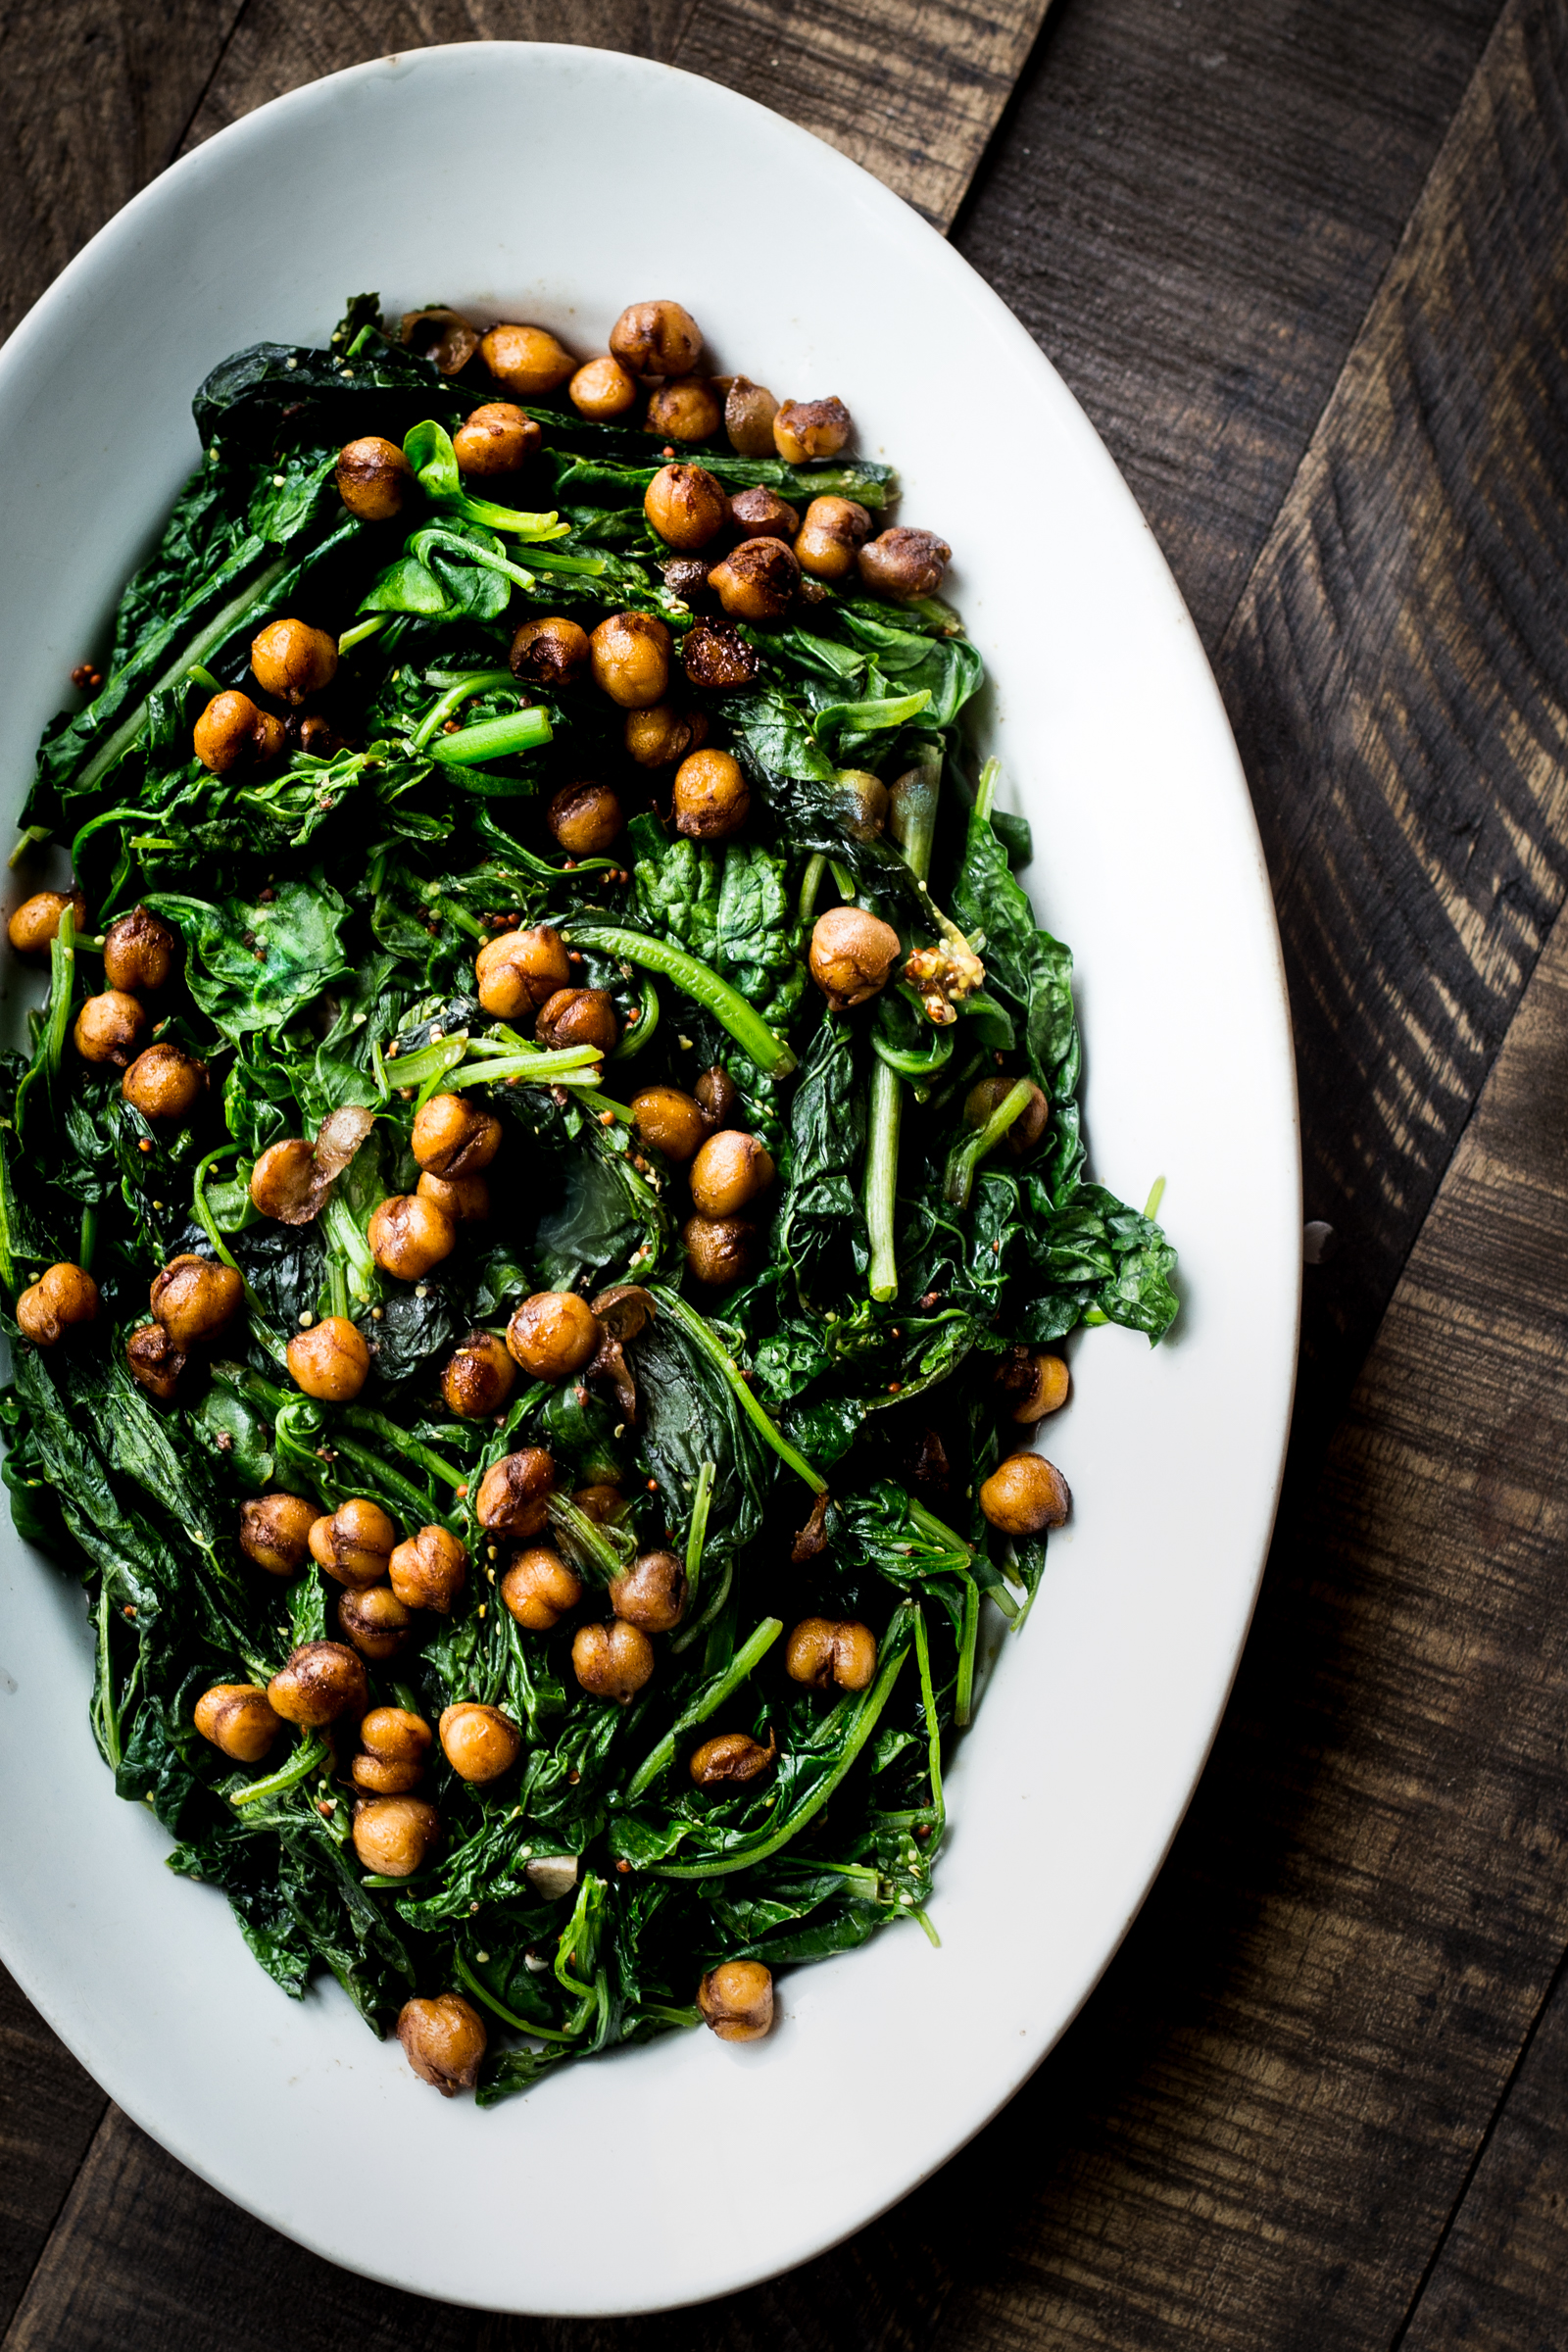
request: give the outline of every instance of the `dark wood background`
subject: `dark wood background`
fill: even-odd
[[[1568,1621],[1565,1351],[1568,1347],[1568,0],[22,0],[0,10],[0,312],[9,326],[98,223],[177,153],[279,91],[380,51],[469,36],[569,38],[648,52],[735,84],[847,148],[944,226],[1061,367],[1124,468],[1173,564],[1220,678],[1251,782],[1280,911],[1297,1024],[1310,1216],[1334,1227],[1335,1250],[1309,1272],[1302,1380],[1285,1505],[1254,1633],[1207,1775],[1155,1891],[1089,2008],[1012,2106],[932,2182],[846,2246],[773,2284],[679,2316],[612,2324],[495,2320],[381,2290],[298,2251],[196,2182],[109,2104],[10,1986],[0,1989],[0,2352],[121,2352],[200,2342],[234,2352],[1023,2352],[1024,2347],[1276,2352],[1561,2352],[1568,2343]],[[301,2150],[331,2196],[332,2152]]]

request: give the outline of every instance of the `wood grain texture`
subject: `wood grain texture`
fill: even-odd
[[[4,2332],[72,2187],[72,2183],[108,2103],[104,2094],[68,2052],[4,1971],[0,1969],[0,2335]]]

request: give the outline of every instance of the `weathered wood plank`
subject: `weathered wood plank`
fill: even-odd
[[[5,1972],[0,1969],[0,2334],[8,2324],[65,2202],[74,2177],[108,2103],[103,2093],[66,2050]]]

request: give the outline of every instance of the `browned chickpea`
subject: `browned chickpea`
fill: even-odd
[[[322,1401],[347,1402],[359,1395],[369,1375],[370,1359],[368,1344],[355,1325],[345,1317],[328,1316],[291,1339],[286,1349],[289,1373],[302,1392]]]
[[[490,1217],[492,1204],[489,1185],[483,1175],[442,1178],[422,1170],[416,1185],[416,1193],[443,1212],[455,1226],[470,1223],[482,1223]]]
[[[1029,1099],[1006,1131],[1004,1141],[1009,1152],[1015,1156],[1020,1156],[1035,1147],[1046,1133],[1050,1122],[1050,1102],[1039,1086],[1031,1086]],[[998,1075],[977,1082],[965,1098],[964,1116],[967,1125],[976,1128],[984,1127],[1017,1082],[1014,1078]]]
[[[252,1562],[270,1574],[288,1578],[302,1568],[310,1552],[310,1534],[320,1515],[316,1505],[300,1495],[279,1492],[246,1499],[241,1506],[238,1535],[240,1548]]]
[[[936,595],[952,556],[951,546],[929,531],[899,526],[886,530],[859,550],[858,561],[861,580],[875,592],[900,601]]]
[[[249,1182],[250,1198],[258,1212],[278,1222],[308,1222],[318,1192],[318,1168],[313,1145],[305,1138],[286,1138],[267,1148],[255,1162]]]
[[[377,1205],[368,1225],[368,1241],[377,1264],[396,1278],[411,1282],[419,1281],[448,1256],[456,1245],[456,1230],[446,1214],[426,1198],[415,1194],[389,1197]]]
[[[515,471],[541,447],[542,427],[511,402],[484,403],[475,409],[452,436],[455,455],[462,474],[478,477],[505,475]]]
[[[843,1011],[869,1001],[884,987],[901,949],[898,935],[890,925],[858,906],[841,906],[818,915],[813,926],[808,958],[810,973],[834,1011]]]
[[[172,926],[140,905],[112,923],[105,937],[104,963],[106,981],[115,989],[134,993],[156,994],[166,986],[175,970],[180,951],[180,936]]]
[[[579,414],[594,419],[606,420],[622,415],[633,406],[638,395],[635,379],[616,358],[607,355],[591,360],[576,369],[567,386],[568,397]]]
[[[147,1026],[147,1013],[135,998],[117,990],[108,990],[87,999],[76,1015],[72,1036],[80,1058],[94,1065],[109,1063],[123,1069],[136,1054]]]
[[[397,1542],[396,1526],[382,1507],[367,1497],[346,1499],[331,1515],[321,1514],[313,1520],[308,1539],[310,1551],[324,1572],[343,1585],[363,1589],[387,1580],[391,1554]]]
[[[500,1592],[504,1604],[517,1624],[534,1631],[551,1631],[563,1615],[581,1602],[583,1582],[553,1548],[535,1545],[518,1553],[501,1580]]]
[[[354,1787],[368,1796],[393,1796],[407,1793],[417,1786],[422,1774],[419,1766],[403,1763],[387,1763],[362,1752],[353,1758],[350,1770]]]
[[[663,622],[649,613],[630,612],[611,615],[597,625],[589,641],[594,681],[619,708],[648,708],[663,700],[669,680],[670,634]]]
[[[810,1617],[798,1624],[787,1639],[785,1668],[792,1681],[824,1690],[834,1686],[853,1692],[868,1688],[876,1672],[877,1643],[872,1631],[860,1622]]]
[[[620,802],[613,790],[602,784],[584,782],[564,787],[551,799],[545,818],[552,835],[570,858],[598,857],[608,851],[622,831],[625,820]]]
[[[862,505],[841,497],[826,496],[813,499],[807,508],[794,550],[804,570],[817,578],[834,582],[849,577],[856,569],[858,552],[871,533],[871,516]]]
[[[854,430],[852,416],[840,399],[832,397],[802,402],[785,400],[772,420],[773,444],[779,456],[792,466],[836,455],[846,446]]]
[[[647,1635],[638,1627],[618,1618],[608,1624],[584,1625],[574,1635],[571,1652],[572,1667],[580,1686],[594,1696],[609,1698],[623,1706],[650,1681],[655,1669],[655,1655]]]
[[[236,691],[224,691],[212,699],[198,717],[193,732],[193,745],[197,758],[210,771],[220,774],[264,764],[278,756],[285,746],[283,723],[258,708],[247,696]]]
[[[729,622],[710,623],[703,621],[689,628],[682,647],[682,664],[689,684],[709,691],[746,688],[755,682],[760,669],[760,656]]]
[[[342,1643],[318,1640],[296,1647],[283,1668],[270,1680],[267,1696],[274,1711],[288,1721],[310,1728],[318,1728],[347,1715],[359,1720],[368,1709],[369,1695],[364,1664],[353,1649]]]
[[[433,1096],[417,1109],[412,1132],[412,1151],[420,1169],[444,1178],[470,1175],[492,1164],[502,1142],[501,1120],[459,1094],[445,1093]]]
[[[150,1287],[150,1302],[154,1318],[166,1328],[177,1348],[186,1350],[217,1339],[242,1307],[244,1299],[243,1280],[234,1268],[191,1253],[182,1253],[162,1268]]]
[[[207,1085],[207,1065],[171,1043],[161,1042],[144,1051],[123,1074],[121,1087],[124,1100],[150,1122],[187,1119],[201,1098]]]
[[[406,1645],[414,1627],[411,1611],[387,1585],[344,1591],[337,1605],[337,1621],[344,1638],[364,1656],[375,1662],[387,1662]]]
[[[609,338],[611,352],[632,375],[675,377],[691,374],[702,353],[702,335],[693,318],[681,305],[670,300],[650,300],[631,305],[621,313]]]
[[[685,1222],[680,1233],[687,1255],[688,1269],[696,1281],[710,1290],[725,1287],[740,1279],[750,1268],[757,1239],[756,1227],[742,1219],[711,1219],[696,1214]]]
[[[569,1379],[584,1368],[598,1348],[602,1334],[588,1303],[575,1293],[544,1292],[531,1295],[515,1310],[507,1329],[507,1348],[530,1378],[558,1382]]]
[[[16,1320],[24,1337],[40,1348],[54,1347],[70,1328],[91,1323],[97,1316],[100,1301],[97,1286],[87,1272],[74,1262],[63,1261],[50,1266],[40,1278],[22,1292],[17,1303]]]
[[[1041,1454],[1019,1450],[1004,1458],[980,1488],[979,1500],[986,1520],[1004,1534],[1017,1538],[1028,1537],[1064,1524],[1070,1510],[1070,1493],[1062,1474]]]
[[[543,924],[502,935],[481,949],[475,960],[477,991],[482,1007],[495,1016],[510,1021],[536,1012],[550,997],[570,981],[571,969],[564,945],[553,927]]]
[[[707,732],[707,718],[699,711],[679,712],[671,706],[660,704],[645,710],[628,711],[624,724],[623,739],[626,753],[640,767],[657,768],[676,763],[704,742]]]
[[[732,448],[741,456],[771,459],[775,454],[772,425],[780,405],[771,393],[743,375],[732,378],[725,400],[724,422]]]
[[[612,1000],[607,991],[588,988],[563,988],[546,1001],[536,1016],[534,1036],[540,1045],[554,1050],[588,1045],[607,1054],[612,1051],[619,1038],[619,1027]]]
[[[418,1872],[439,1842],[440,1821],[434,1807],[424,1800],[410,1796],[369,1797],[357,1805],[352,1834],[356,1856],[369,1875],[404,1879]]]
[[[514,675],[525,683],[558,692],[576,681],[588,669],[591,654],[588,634],[577,622],[560,615],[524,621],[514,636],[508,662]]]
[[[374,1795],[401,1795],[418,1785],[434,1740],[430,1727],[416,1713],[397,1707],[372,1708],[361,1724],[360,1737],[364,1752],[354,1758],[351,1770],[355,1786]]]
[[[1045,1351],[1014,1349],[1000,1364],[995,1378],[1003,1390],[1011,1418],[1016,1424],[1033,1425],[1058,1410],[1067,1401],[1070,1386],[1069,1370],[1064,1358]]]
[[[502,1457],[487,1469],[480,1483],[474,1506],[479,1525],[490,1535],[507,1536],[523,1543],[538,1534],[546,1522],[548,1498],[554,1484],[555,1467],[552,1455],[538,1447],[526,1447]]]
[[[686,1608],[688,1593],[687,1579],[681,1559],[672,1551],[662,1549],[639,1554],[629,1570],[611,1584],[608,1594],[615,1617],[650,1634],[669,1632],[680,1623]]]
[[[439,1738],[448,1761],[460,1778],[471,1784],[484,1784],[503,1776],[515,1762],[523,1745],[518,1731],[498,1708],[471,1701],[446,1707],[439,1720]]]
[[[390,1587],[400,1602],[410,1610],[428,1610],[448,1615],[466,1579],[467,1551],[460,1540],[447,1529],[431,1523],[393,1549],[389,1563]]]
[[[473,357],[479,346],[479,334],[463,316],[441,306],[402,316],[399,341],[435,366],[443,375],[456,375]]]
[[[739,1089],[723,1064],[714,1064],[700,1075],[693,1090],[710,1129],[735,1125],[742,1107]]]
[[[662,574],[669,591],[689,607],[708,592],[708,576],[711,558],[699,555],[672,555],[659,564]]]
[[[86,903],[80,891],[64,894],[52,891],[41,891],[26,899],[10,917],[8,935],[12,947],[17,953],[33,954],[45,951],[58,934],[62,914],[68,906],[72,907],[76,931],[80,933],[86,923]]]
[[[501,1411],[515,1382],[515,1366],[504,1342],[493,1333],[475,1329],[461,1343],[449,1358],[442,1372],[442,1396],[449,1409],[463,1417],[480,1417]]]
[[[748,1735],[739,1732],[720,1735],[704,1741],[692,1754],[689,1761],[690,1778],[699,1787],[746,1786],[759,1778],[772,1765],[777,1749],[771,1733],[765,1746]]]
[[[388,521],[400,514],[415,486],[415,471],[399,445],[380,436],[370,435],[352,440],[339,451],[335,473],[336,484],[344,505],[357,518],[372,522]]]
[[[707,546],[728,519],[728,504],[722,486],[710,471],[696,464],[668,464],[656,473],[644,493],[644,513],[652,528],[665,544],[685,552]]]
[[[673,805],[677,831],[686,837],[701,840],[727,839],[741,828],[750,812],[750,792],[741,765],[729,752],[701,750],[689,755],[677,769],[673,785]]]
[[[600,1483],[576,1490],[572,1496],[573,1505],[596,1525],[616,1525],[626,1516],[627,1504],[618,1488],[611,1483]]]
[[[263,691],[297,707],[331,684],[339,665],[336,640],[326,632],[293,618],[280,618],[266,625],[250,643],[251,671]]]
[[[732,618],[761,624],[780,618],[787,612],[801,581],[801,567],[790,546],[781,537],[761,536],[744,540],[709,573],[709,586],[717,593],[724,610]]]
[[[160,1402],[169,1403],[174,1400],[178,1382],[187,1362],[186,1354],[177,1348],[162,1325],[156,1322],[150,1322],[134,1330],[126,1340],[125,1363],[139,1386]]]
[[[698,1990],[698,2007],[706,2025],[723,2041],[747,2042],[765,2037],[773,2022],[773,1996],[771,1973],[763,1963],[743,1959],[724,1963],[703,1976]]]
[[[265,1757],[283,1728],[283,1719],[270,1707],[266,1690],[252,1684],[222,1684],[210,1687],[197,1700],[193,1714],[196,1731],[234,1762],[251,1764]]]
[[[482,336],[479,347],[480,355],[493,376],[520,400],[536,399],[557,389],[573,374],[577,363],[553,333],[537,325],[499,323]]]
[[[729,519],[745,538],[773,538],[786,542],[793,541],[800,527],[800,512],[770,489],[757,485],[732,495],[728,502]]]
[[[672,1086],[657,1085],[641,1090],[631,1101],[637,1140],[679,1165],[691,1159],[709,1133],[709,1124],[699,1102],[691,1096]]]
[[[734,1216],[771,1188],[775,1174],[774,1161],[759,1138],[741,1130],[726,1129],[709,1137],[693,1159],[689,1179],[693,1203],[699,1213],[713,1220]]]
[[[723,416],[722,404],[711,382],[694,375],[665,381],[649,398],[645,429],[662,441],[693,443],[707,440],[718,431]]]
[[[487,2043],[486,2028],[477,2010],[460,1994],[449,1992],[430,1999],[416,1997],[405,2003],[400,2015],[396,2034],[415,2074],[448,2097],[474,2087]]]

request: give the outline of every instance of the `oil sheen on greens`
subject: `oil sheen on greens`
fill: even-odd
[[[483,2005],[492,2031],[481,2100],[523,2088],[562,2060],[693,2022],[700,1974],[724,1958],[805,1963],[923,1916],[944,1826],[941,1765],[969,1711],[982,1600],[1020,1627],[1045,1565],[1042,1541],[1011,1548],[983,1522],[973,1496],[1017,1431],[998,1416],[998,1358],[1107,1319],[1159,1339],[1176,1310],[1163,1233],[1086,1176],[1068,951],[1038,928],[1011,867],[1029,849],[1017,820],[992,820],[959,728],[981,665],[950,609],[829,592],[787,627],[742,630],[760,659],[751,688],[689,697],[749,772],[752,818],[727,847],[677,839],[621,747],[621,714],[589,683],[550,700],[543,747],[459,767],[431,757],[449,710],[466,725],[516,711],[506,651],[530,612],[660,612],[678,643],[694,617],[665,584],[640,501],[659,459],[645,438],[546,405],[530,504],[559,508],[565,534],[522,547],[466,514],[441,439],[488,393],[398,348],[363,297],[323,350],[260,345],[220,367],[195,397],[204,459],[121,605],[101,693],[47,731],[24,823],[71,848],[94,931],[145,901],[183,934],[189,981],[163,1032],[207,1059],[213,1084],[192,1127],[156,1132],[65,1042],[76,1004],[104,983],[89,945],[58,946],[32,1054],[3,1064],[0,1272],[12,1297],[48,1262],[89,1254],[105,1305],[93,1328],[44,1354],[13,1336],[4,1473],[18,1529],[84,1580],[97,1642],[91,1730],[125,1800],[148,1803],[174,1842],[172,1868],[224,1889],[255,1959],[292,1995],[328,1969],[379,2034],[411,1993],[460,1989]],[[194,1699],[215,1681],[266,1681],[299,1641],[336,1637],[336,1587],[253,1570],[234,1540],[243,1498],[270,1489],[382,1501],[403,1534],[440,1522],[469,1545],[468,1587],[371,1685],[378,1703],[496,1702],[525,1735],[520,1767],[487,1788],[457,1782],[438,1753],[424,1787],[444,1824],[438,1857],[415,1880],[368,1885],[352,1848],[348,1756],[302,1733],[259,1769],[237,1770],[193,1731]],[[612,992],[636,1052],[607,1063],[600,1087],[478,1086],[507,1128],[491,1218],[415,1288],[379,1275],[364,1237],[377,1200],[414,1185],[407,1055],[483,1053],[473,955],[502,917],[580,932],[586,979]],[[691,1550],[696,1595],[647,1688],[624,1708],[578,1689],[564,1626],[525,1633],[497,1601],[467,1500],[488,1461],[528,1443],[550,1448],[564,1488],[617,1480],[637,1543]],[[758,1266],[715,1300],[683,1282],[678,1179],[637,1150],[616,1104],[657,1078],[690,1084],[722,1060],[779,1171]],[[500,1422],[455,1420],[437,1383],[454,1342],[541,1287],[645,1285],[657,1311],[628,1352],[637,1415],[605,1384],[519,1387]],[[196,763],[191,725],[217,683],[241,686],[257,628],[285,613],[349,636],[330,710],[348,749],[236,782]],[[854,893],[914,945],[933,941],[932,899],[983,953],[987,981],[946,1031],[923,1022],[907,989],[837,1016],[806,974],[807,912]],[[184,1250],[231,1254],[251,1288],[247,1322],[172,1408],[155,1406],[126,1374],[122,1348],[164,1261]],[[301,1227],[257,1219],[245,1184],[257,1153],[352,1103],[376,1122],[322,1216]],[[897,777],[918,763],[941,782],[928,901],[891,841],[851,835],[841,767]],[[1032,1155],[989,1154],[954,1205],[965,1093],[999,1068],[1044,1087],[1053,1119]],[[372,1345],[373,1374],[356,1404],[326,1407],[294,1392],[280,1358],[288,1335],[344,1298]],[[833,1700],[787,1680],[779,1634],[808,1614],[864,1619],[880,1642],[872,1687]],[[429,495],[392,525],[349,517],[332,483],[338,446],[369,431],[409,440]],[[871,1299],[864,1169],[874,1071],[900,1075],[895,1298]],[[616,857],[565,864],[541,820],[550,794],[584,775],[614,782],[636,814]],[[834,490],[880,509],[896,489],[887,467],[837,463],[803,469],[702,452],[729,490],[761,480],[798,502]],[[694,956],[752,1009],[744,1034],[669,978],[591,944],[594,924],[628,927]],[[698,1725],[777,1740],[778,1765],[744,1788],[698,1790],[685,1768]],[[760,1016],[795,1063],[771,1078],[752,1058]],[[819,1548],[792,1557],[814,1508]]]

